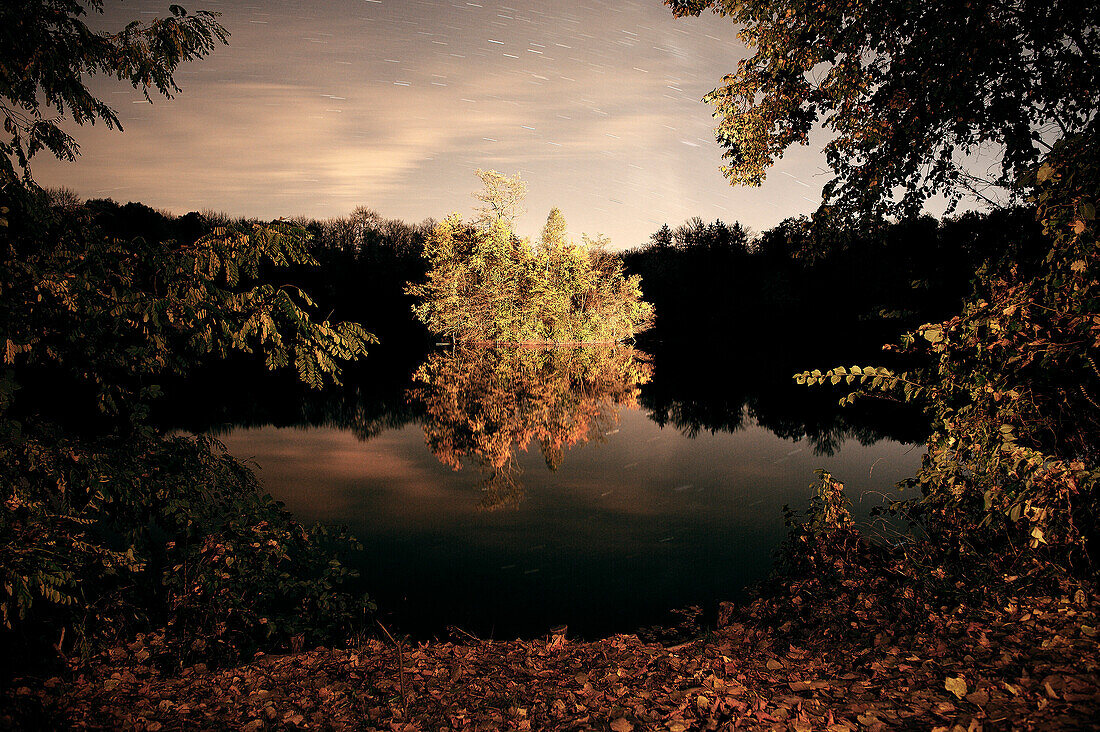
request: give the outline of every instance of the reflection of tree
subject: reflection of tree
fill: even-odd
[[[167,397],[157,404],[154,413],[157,423],[167,429],[181,429],[196,433],[224,434],[238,428],[273,426],[334,428],[349,432],[364,443],[388,430],[401,428],[417,421],[415,406],[408,403],[406,396],[410,374],[423,359],[424,351],[419,349],[391,349],[386,356],[369,359],[346,370],[344,384],[319,391],[306,388],[284,374],[260,372],[247,363],[225,364],[200,371],[186,380],[170,384],[166,389]]]
[[[916,443],[927,437],[928,420],[910,406],[867,399],[853,407],[839,408],[836,394],[825,391],[813,393],[796,385],[789,375],[808,357],[802,352],[784,345],[782,334],[774,342],[760,341],[753,343],[751,358],[721,344],[704,345],[702,336],[687,344],[677,341],[654,344],[655,379],[641,392],[639,403],[653,421],[662,427],[670,425],[692,439],[703,432],[737,432],[755,424],[786,440],[806,439],[816,455],[834,455],[848,439],[866,445],[885,439]]]
[[[647,356],[625,346],[497,349],[468,347],[432,354],[416,373],[410,398],[421,405],[426,442],[439,460],[457,470],[465,461],[478,466],[486,476],[483,506],[491,508],[520,501],[523,493],[515,451],[524,450],[536,439],[549,470],[557,470],[568,447],[593,439],[600,440],[618,423],[620,409],[636,406],[639,386],[649,381],[652,370]]]

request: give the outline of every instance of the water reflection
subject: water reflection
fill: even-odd
[[[426,638],[452,624],[487,637],[537,636],[559,622],[584,636],[626,632],[664,620],[668,608],[732,599],[743,586],[767,574],[772,552],[785,535],[782,506],[805,506],[815,467],[843,477],[863,515],[879,502],[876,493],[916,470],[921,449],[900,444],[921,438],[921,421],[900,413],[839,409],[835,395],[796,386],[788,375],[806,363],[802,345],[773,342],[721,344],[653,340],[641,347],[652,359],[628,348],[443,352],[383,347],[347,373],[344,387],[313,393],[288,376],[265,376],[253,366],[190,381],[161,406],[161,420],[168,428],[218,432],[234,455],[255,459],[263,485],[302,521],[346,524],[366,547],[356,564],[366,588],[404,629]],[[485,506],[511,505],[515,510],[479,511],[478,497]]]
[[[804,440],[815,456],[835,456],[849,440],[867,446],[886,439],[909,444],[924,442],[929,424],[920,410],[911,405],[880,399],[860,399],[851,407],[838,407],[838,398],[846,392],[839,389],[809,388],[795,384],[791,375],[809,365],[822,365],[839,362],[839,356],[808,354],[798,345],[779,339],[748,344],[671,340],[644,345],[653,355],[655,378],[642,392],[638,402],[649,418],[662,427],[671,426],[692,439],[703,433],[734,433],[760,426],[782,439]],[[867,356],[870,363],[882,358]]]
[[[493,348],[468,346],[431,354],[415,373],[409,401],[417,405],[427,445],[440,462],[458,471],[465,463],[483,473],[481,508],[491,509],[518,504],[524,494],[517,451],[527,451],[532,441],[537,443],[548,470],[557,471],[568,448],[592,440],[601,442],[616,430],[622,408],[636,408],[640,387],[652,379],[652,367],[646,355],[628,346],[549,348]]]

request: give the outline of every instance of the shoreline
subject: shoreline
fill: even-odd
[[[1014,595],[1010,579],[985,603],[948,602],[927,583],[892,576],[874,556],[833,576],[775,578],[762,589],[772,593],[743,605],[723,604],[718,627],[688,642],[667,647],[624,634],[582,643],[554,635],[531,640],[498,641],[475,638],[418,643],[373,639],[345,648],[326,647],[286,654],[259,654],[251,661],[213,671],[200,663],[169,674],[156,668],[138,639],[65,678],[22,680],[4,692],[0,726],[144,730],[207,729],[360,729],[411,732],[418,730],[641,730],[752,729],[842,732],[920,729],[948,732],[997,729],[1091,729],[1100,715],[1100,640],[1097,635],[1100,596],[1091,585],[1062,580],[1053,593],[1027,583]]]

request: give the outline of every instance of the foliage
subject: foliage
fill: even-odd
[[[373,337],[355,323],[315,322],[308,311],[314,303],[302,291],[258,281],[261,268],[312,262],[303,231],[282,223],[245,229],[219,229],[195,242],[110,239],[80,219],[79,212],[53,210],[40,198],[12,217],[3,245],[7,266],[0,278],[0,289],[4,294],[0,315],[5,341],[4,364],[59,368],[95,389],[101,408],[112,414],[128,408],[138,418],[147,398],[155,394],[157,379],[168,373],[182,373],[207,356],[224,357],[233,351],[261,353],[269,369],[293,363],[304,382],[318,388],[328,379],[338,379],[338,360],[360,357]]]
[[[182,657],[192,653],[225,658],[265,640],[276,643],[306,631],[316,635],[331,630],[358,607],[339,587],[348,575],[332,554],[348,550],[347,539],[337,536],[331,549],[322,529],[304,530],[260,492],[251,471],[201,440],[162,439],[146,422],[149,406],[167,375],[186,375],[204,360],[236,351],[261,354],[271,369],[294,361],[302,380],[315,387],[338,376],[337,360],[359,357],[372,337],[354,323],[316,322],[307,311],[312,302],[297,289],[276,287],[260,278],[264,269],[309,261],[302,232],[285,224],[218,230],[193,242],[112,238],[97,227],[87,209],[52,206],[47,196],[27,191],[5,232],[0,317],[5,346],[0,412],[0,465],[5,493],[0,529],[4,622],[25,639],[39,628],[66,629],[70,645],[82,651],[136,629],[165,624],[165,650]],[[89,421],[98,410],[110,419]],[[197,632],[208,640],[191,646]]]
[[[1100,91],[1099,35],[1094,4],[1067,0],[1002,0],[980,4],[941,0],[913,4],[904,0],[853,0],[841,3],[796,0],[664,0],[676,15],[697,14],[709,8],[740,25],[739,37],[753,52],[705,100],[714,105],[719,122],[716,134],[728,163],[722,170],[733,183],[760,185],[767,168],[793,144],[807,144],[820,122],[831,138],[824,148],[835,178],[825,186],[825,202],[855,212],[895,211],[916,214],[929,195],[942,192],[956,201],[962,190],[983,191],[987,184],[1010,186],[1045,154],[1051,139],[1068,138],[1095,123]],[[985,181],[965,171],[965,158],[980,153],[992,162],[992,180]]]
[[[572,244],[565,234],[565,220],[555,208],[551,213],[539,248],[517,238],[503,215],[480,227],[466,225],[456,213],[437,225],[425,243],[424,254],[429,266],[425,283],[409,285],[407,292],[421,300],[413,312],[432,332],[461,341],[532,342],[609,342],[628,338],[652,325],[653,307],[641,299],[640,277],[624,275],[621,259],[606,252],[607,240],[583,238],[580,246]],[[497,198],[491,189],[485,195],[488,200]]]
[[[563,461],[565,448],[594,439],[598,441],[617,423],[620,410],[636,406],[640,386],[650,381],[652,370],[645,355],[625,346],[560,348],[496,348],[460,347],[452,351],[433,353],[413,376],[415,385],[408,397],[423,407],[422,424],[428,446],[440,461],[458,471],[467,459],[487,476],[483,507],[492,508],[518,502],[522,495],[515,452],[526,449],[533,439],[537,441],[548,468],[555,471]]]
[[[21,178],[15,167],[22,168],[22,179],[29,181],[29,163],[34,154],[45,149],[60,159],[73,160],[78,152],[77,142],[61,128],[61,118],[67,114],[77,125],[101,120],[110,128],[122,129],[116,111],[92,94],[86,83],[88,76],[102,74],[126,81],[142,91],[148,100],[151,89],[169,98],[178,89],[172,76],[178,64],[203,57],[228,38],[228,33],[216,20],[218,14],[203,10],[190,15],[178,5],[170,5],[169,17],[145,23],[135,20],[116,33],[93,31],[84,20],[88,13],[102,13],[104,0],[23,0],[0,4],[0,112],[4,119],[4,133],[10,137],[0,142],[0,190],[10,189]],[[57,116],[49,118],[43,112],[56,109]]]
[[[845,493],[843,484],[824,469],[817,469],[818,481],[810,487],[814,490],[804,516],[784,505],[785,522],[788,528],[788,536],[776,552],[775,574],[786,580],[764,586],[780,593],[798,581],[812,582],[820,586],[843,581],[859,569],[860,560],[864,561],[882,556],[866,540],[853,520],[850,501]]]
[[[17,432],[7,420],[0,451],[5,510],[0,515],[0,571],[3,587],[0,605],[4,626],[21,632],[23,642],[35,646],[27,631],[50,629],[59,653],[80,657],[99,647],[119,642],[140,630],[161,630],[155,650],[166,664],[191,659],[233,661],[261,645],[285,645],[297,635],[317,641],[339,635],[367,607],[346,589],[353,575],[338,558],[359,546],[348,536],[319,527],[305,529],[279,505],[260,491],[253,473],[207,438],[79,439],[37,423]]]
[[[564,248],[569,244],[567,226],[564,216],[557,207],[553,207],[549,213],[540,238],[539,244],[540,248],[548,253],[556,249]]]
[[[473,195],[485,205],[476,208],[478,215],[474,222],[481,228],[487,230],[501,224],[510,231],[514,229],[515,220],[525,212],[523,204],[527,191],[527,184],[517,175],[509,177],[497,171],[477,169],[476,174],[483,184],[483,190]]]
[[[167,96],[176,90],[172,73],[181,62],[204,56],[228,36],[209,11],[190,15],[173,5],[168,19],[131,24],[115,35],[91,31],[82,19],[89,9],[100,13],[103,1],[35,0],[0,6],[0,104],[7,136],[0,165],[0,363],[0,560],[2,643],[39,659],[48,640],[63,657],[139,630],[161,627],[159,648],[179,660],[191,654],[226,659],[266,642],[334,631],[364,607],[340,587],[349,576],[335,555],[352,547],[345,536],[299,527],[280,506],[260,494],[254,477],[244,465],[220,453],[207,441],[164,438],[145,419],[167,376],[185,376],[203,361],[237,352],[261,354],[269,369],[294,364],[302,380],[315,388],[339,376],[339,360],[359,358],[373,338],[358,325],[317,320],[309,297],[293,286],[276,286],[266,277],[291,266],[313,266],[305,231],[287,224],[208,226],[195,214],[178,223],[135,204],[112,223],[104,201],[83,206],[69,194],[52,197],[38,188],[30,176],[30,158],[45,148],[61,159],[73,159],[78,145],[60,126],[66,114],[77,124],[99,120],[118,128],[117,115],[85,86],[86,75],[103,73]],[[160,223],[180,237],[134,234]],[[43,110],[53,108],[58,116],[44,121]]]
[[[1051,556],[1086,562],[1086,540],[1094,538],[1100,490],[1100,378],[1094,354],[1100,345],[1100,259],[1094,213],[1100,189],[1100,167],[1095,150],[1083,141],[1059,146],[1035,176],[1034,201],[1051,245],[1038,276],[1027,276],[1014,260],[987,271],[962,314],[941,323],[928,323],[902,339],[901,351],[925,355],[929,366],[897,373],[884,368],[857,367],[799,374],[798,380],[812,384],[845,382],[862,386],[861,393],[880,392],[926,404],[934,429],[922,470],[914,480],[925,496],[916,514],[930,531],[951,537],[964,552],[977,551],[995,537],[1052,549]]]
[[[1029,194],[1045,236],[1045,252],[1036,261],[1009,247],[1002,262],[983,269],[958,316],[923,326],[902,339],[900,353],[925,365],[896,371],[874,367],[803,372],[796,378],[810,384],[845,382],[923,404],[933,421],[933,433],[921,472],[914,479],[924,495],[912,514],[937,541],[968,557],[989,556],[998,547],[1028,544],[1034,557],[1081,563],[1088,534],[1094,534],[1100,495],[1100,371],[1095,367],[1100,331],[1100,299],[1095,210],[1100,190],[1100,146],[1098,33],[1092,5],[1073,2],[908,3],[891,0],[862,0],[834,5],[798,0],[778,4],[746,0],[666,0],[677,14],[693,14],[709,7],[741,24],[741,37],[755,52],[707,98],[718,107],[718,139],[727,147],[728,175],[733,182],[759,184],[766,168],[794,142],[805,144],[819,119],[833,135],[825,150],[835,177],[825,186],[825,204],[816,217],[850,224],[849,214],[862,214],[861,227],[874,227],[881,213],[915,213],[930,195],[941,192],[954,202],[977,181],[961,168],[964,158],[983,151],[998,154],[991,183],[1008,187],[1014,196]]]

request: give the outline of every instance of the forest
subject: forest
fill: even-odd
[[[1100,481],[1100,289],[1097,29],[1091,3],[913,4],[868,0],[833,9],[792,2],[783,15],[761,0],[665,0],[676,17],[712,11],[736,24],[751,54],[709,96],[730,182],[758,186],[777,157],[825,124],[831,174],[820,209],[754,235],[738,222],[671,221],[635,247],[613,252],[602,239],[572,241],[556,207],[535,243],[514,232],[523,181],[485,170],[478,218],[403,223],[362,207],[345,217],[264,221],[208,211],[181,215],[37,185],[29,163],[39,153],[72,160],[80,150],[59,116],[118,127],[118,116],[84,84],[98,70],[151,95],[173,95],[178,66],[204,58],[229,39],[214,13],[171,7],[167,17],[112,35],[89,32],[84,15],[103,1],[38,0],[1,9],[0,324],[5,349],[0,375],[0,655],[11,660],[0,673],[0,725],[15,727],[264,727],[730,729],[1087,727],[1100,711],[1096,607]],[[342,423],[364,438],[417,420],[436,459],[481,470],[486,508],[517,504],[525,493],[513,455],[535,442],[552,471],[569,447],[611,433],[621,409],[640,407],[652,421],[689,433],[740,430],[749,416],[776,433],[808,438],[825,455],[846,437],[873,437],[883,410],[905,415],[905,436],[926,445],[920,468],[883,512],[905,530],[878,542],[857,526],[841,477],[820,471],[809,508],[788,511],[789,532],[770,579],[744,605],[723,604],[710,629],[693,625],[664,644],[627,636],[580,640],[558,633],[511,642],[462,636],[418,643],[390,632],[347,561],[361,546],[350,532],[328,525],[305,526],[263,489],[252,467],[209,435],[218,415],[188,411],[189,393],[222,391],[261,418],[273,411],[289,424]],[[602,358],[570,360],[568,351],[515,348],[516,344],[625,341],[650,355],[614,345]],[[921,212],[930,197],[982,201],[997,187],[1009,202],[936,218]],[[265,379],[304,398],[289,404],[248,403],[237,384]],[[990,180],[977,180],[957,160],[989,142],[1003,150]],[[371,373],[372,355],[394,343],[414,344],[426,357]],[[743,385],[744,361],[762,362],[776,384]],[[369,399],[344,387],[359,368],[375,382]],[[439,335],[462,345],[451,351],[429,351]]]

